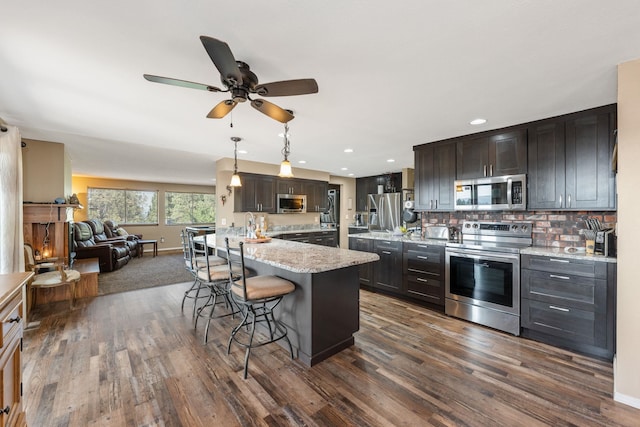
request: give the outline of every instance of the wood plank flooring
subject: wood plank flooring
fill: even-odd
[[[640,410],[612,401],[612,365],[449,317],[412,304],[361,290],[361,328],[352,347],[310,369],[290,359],[286,350],[274,344],[257,349],[251,355],[248,380],[242,380],[243,352],[236,346],[228,357],[225,350],[229,332],[238,319],[225,318],[212,321],[208,345],[202,345],[203,321],[194,332],[189,304],[181,314],[180,300],[188,284],[179,284],[79,300],[76,309],[70,312],[67,304],[56,303],[38,308],[34,314],[41,322],[40,328],[25,332],[23,356],[24,402],[29,426],[428,426],[539,426],[640,426]]]

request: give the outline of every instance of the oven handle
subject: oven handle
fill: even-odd
[[[475,251],[472,249],[467,249],[463,251],[459,251],[448,249],[447,248],[445,252],[449,257],[450,255],[477,260],[484,260],[502,262],[510,262],[514,261],[519,262],[520,258],[520,254],[493,253],[489,254],[486,252],[479,251]]]

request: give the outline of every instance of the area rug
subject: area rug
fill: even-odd
[[[193,279],[190,273],[185,270],[183,257],[182,253],[162,254],[155,257],[149,254],[141,258],[134,258],[126,265],[121,269],[106,273],[100,273],[98,277],[98,294],[103,295],[171,284],[187,282],[191,282]]]

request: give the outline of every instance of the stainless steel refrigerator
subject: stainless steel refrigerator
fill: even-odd
[[[402,226],[402,210],[403,202],[402,193],[385,193],[381,194],[369,194],[368,200],[369,222],[369,230],[374,231],[392,231],[397,227]]]

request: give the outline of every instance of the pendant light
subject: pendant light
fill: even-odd
[[[237,159],[237,143],[242,139],[238,137],[231,137],[231,139],[234,143],[234,171],[231,179],[230,186],[231,187],[240,187],[242,186],[240,178],[238,174]]]
[[[290,151],[290,144],[288,136],[288,123],[285,123],[284,142],[284,147],[282,152],[284,159],[281,163],[280,167],[280,171],[278,175],[280,177],[286,178],[290,178],[294,176],[292,172],[291,164],[288,158]]]

